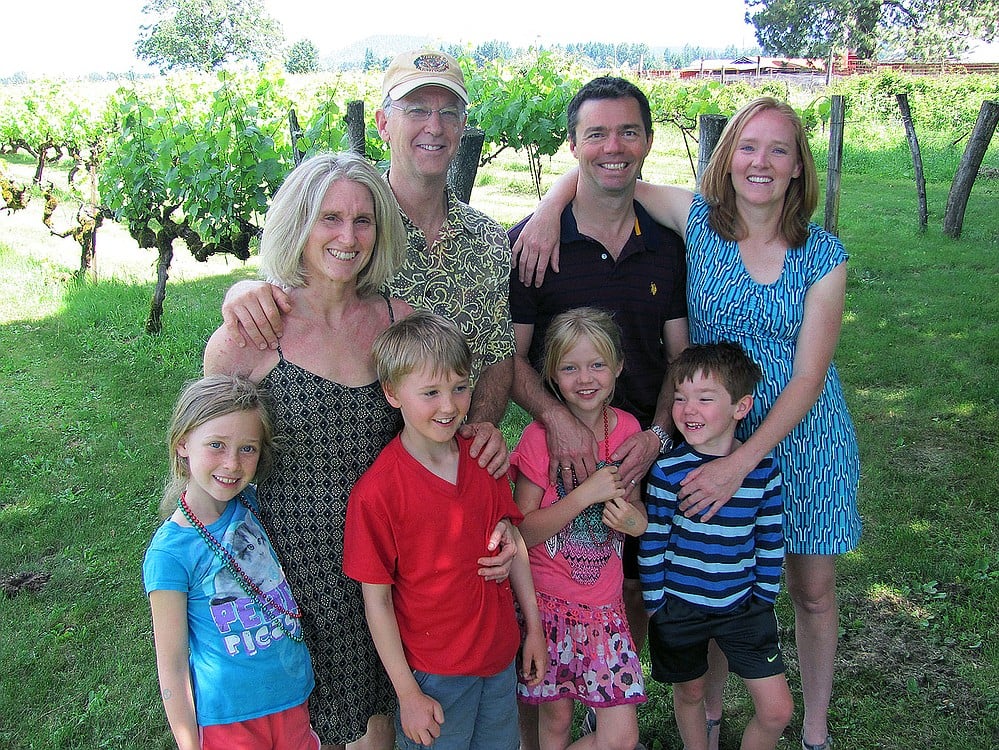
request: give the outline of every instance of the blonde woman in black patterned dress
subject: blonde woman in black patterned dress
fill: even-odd
[[[358,749],[390,750],[394,744],[394,693],[369,635],[359,585],[342,574],[343,536],[347,499],[353,485],[402,425],[397,412],[389,406],[377,381],[370,348],[375,337],[395,320],[410,314],[410,305],[381,291],[405,259],[406,232],[389,185],[365,159],[350,153],[315,156],[296,167],[276,194],[266,219],[260,253],[262,274],[285,290],[289,304],[283,311],[284,331],[277,348],[257,349],[233,338],[223,325],[213,334],[205,350],[205,371],[241,374],[268,389],[277,432],[282,438],[269,479],[258,487],[263,519],[303,614],[303,628],[316,671],[316,687],[309,702],[313,723],[326,749],[356,743]],[[491,580],[505,578],[514,552],[504,535],[504,549],[479,572]],[[490,543],[496,545],[505,526],[502,521]]]
[[[370,351],[374,338],[394,320],[412,312],[408,304],[378,292],[402,262],[406,236],[394,199],[377,171],[363,158],[349,154],[328,154],[313,157],[294,169],[277,193],[268,213],[260,251],[262,273],[284,287],[293,300],[279,348],[262,350],[238,346],[220,327],[209,340],[205,353],[205,373],[224,372],[244,375],[267,389],[277,431],[282,438],[270,478],[259,486],[261,514],[303,613],[303,628],[314,662],[317,683],[309,703],[314,725],[326,748],[356,741],[368,732],[370,717],[392,713],[395,699],[369,636],[358,585],[341,573],[343,530],[348,494],[357,479],[400,428],[398,416],[385,400],[376,378]],[[385,738],[369,737],[374,746],[385,746]]]

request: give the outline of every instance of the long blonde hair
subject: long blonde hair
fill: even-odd
[[[566,311],[554,317],[546,330],[541,374],[544,383],[555,396],[562,399],[557,383],[558,368],[561,361],[582,336],[592,341],[594,348],[612,370],[616,370],[623,365],[623,351],[620,328],[608,311],[592,307],[578,307]],[[612,389],[610,398],[614,398]]]
[[[405,258],[407,237],[397,202],[387,183],[367,159],[351,152],[316,154],[304,161],[289,174],[277,192],[267,213],[259,251],[261,272],[268,278],[286,287],[303,287],[307,282],[301,260],[308,240],[317,220],[327,191],[336,182],[344,180],[363,185],[371,194],[375,211],[376,239],[371,259],[358,275],[357,290],[361,297],[375,293],[397,272]]]
[[[760,97],[748,103],[735,113],[725,126],[702,178],[700,191],[710,207],[709,222],[712,229],[726,240],[733,241],[744,239],[748,230],[737,211],[735,193],[730,174],[732,159],[744,129],[751,118],[764,111],[776,111],[788,119],[795,132],[795,141],[801,166],[800,175],[791,179],[786,193],[780,222],[781,232],[791,247],[800,247],[808,237],[808,224],[818,203],[819,189],[817,173],[805,130],[800,118],[791,106],[773,97]]]
[[[263,393],[256,385],[242,377],[229,375],[210,375],[186,384],[179,396],[173,412],[168,430],[168,444],[170,472],[159,509],[161,517],[168,518],[176,508],[178,498],[190,479],[188,460],[178,454],[178,448],[189,433],[206,423],[234,412],[247,411],[256,412],[260,419],[261,429],[260,451],[256,474],[257,479],[266,476],[273,464],[273,456],[276,441],[273,422],[265,405]]]

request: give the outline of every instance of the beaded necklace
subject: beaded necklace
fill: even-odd
[[[290,611],[261,589],[240,566],[226,547],[208,531],[205,525],[192,511],[186,501],[186,491],[184,491],[178,501],[178,507],[186,519],[198,532],[207,545],[223,564],[244,591],[266,614],[267,609],[275,610],[279,613],[297,620],[302,617],[296,602],[295,611]],[[304,642],[304,635],[291,633],[279,617],[275,617],[273,621],[285,635],[295,642]],[[254,510],[240,493],[236,498],[263,528],[262,523]]]
[[[596,465],[598,469],[605,465],[609,462],[609,424],[608,409],[605,402],[602,409],[603,431],[604,435],[603,444],[603,460]],[[574,488],[578,483],[574,467],[570,467],[571,474]]]
[[[609,461],[609,424],[608,409],[606,403],[604,403],[602,411],[604,439],[603,445],[604,449],[604,462]]]
[[[614,532],[605,525],[602,519],[603,503],[589,506],[567,524],[566,529],[572,527],[584,531],[593,545],[597,547],[613,543],[615,535],[620,532]],[[595,465],[598,470],[610,463],[608,407],[605,403],[602,410],[603,432],[603,458]],[[571,491],[565,487],[560,473],[556,478],[556,492],[558,498],[555,502],[562,499]],[[573,487],[579,486],[574,467],[571,471]]]

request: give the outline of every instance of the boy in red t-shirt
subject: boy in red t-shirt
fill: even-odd
[[[436,750],[516,750],[518,744],[515,661],[520,639],[510,584],[526,624],[522,669],[526,680],[540,680],[547,657],[525,545],[514,528],[518,549],[508,582],[492,583],[477,574],[477,561],[499,519],[521,520],[507,479],[495,480],[468,455],[467,442],[456,434],[470,406],[471,352],[456,325],[433,313],[418,311],[389,327],[376,339],[373,350],[378,376],[389,404],[401,410],[405,426],[355,485],[348,502],[343,572],[361,582],[367,619],[377,651],[398,695],[397,742],[402,749],[433,745]]]

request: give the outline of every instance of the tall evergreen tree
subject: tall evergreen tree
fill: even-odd
[[[307,39],[303,39],[294,43],[289,51],[285,61],[285,69],[290,73],[311,73],[319,70],[318,49],[312,41]]]

